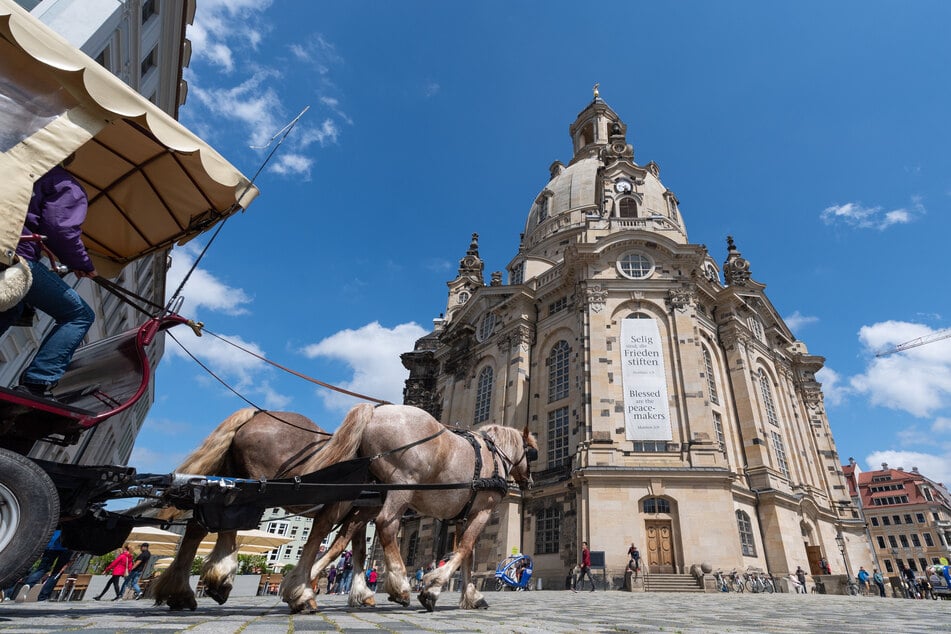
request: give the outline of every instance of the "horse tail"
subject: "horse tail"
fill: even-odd
[[[175,471],[179,473],[202,475],[221,473],[227,455],[237,431],[260,411],[253,408],[245,408],[235,412],[221,423],[180,465]]]
[[[349,411],[337,430],[321,451],[317,452],[307,463],[304,470],[309,473],[342,461],[356,458],[362,441],[364,432],[374,413],[375,407],[367,402],[355,406]]]

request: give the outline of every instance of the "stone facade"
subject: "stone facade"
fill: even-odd
[[[498,510],[475,555],[475,573],[490,577],[496,563],[514,549],[535,556],[535,574],[546,588],[561,587],[584,539],[594,551],[604,551],[607,578],[621,579],[630,543],[638,545],[650,572],[686,572],[700,562],[724,569],[755,567],[786,575],[800,565],[817,573],[820,556],[835,562],[837,535],[842,534],[854,563],[872,561],[862,526],[849,495],[815,375],[825,361],[797,341],[774,308],[731,237],[722,269],[703,245],[689,242],[677,197],[661,183],[657,163],[637,164],[620,117],[597,95],[569,127],[574,153],[570,164],[552,163],[549,181],[531,205],[518,252],[508,266],[508,285],[496,273],[486,286],[475,234],[449,289],[446,314],[403,360],[410,373],[405,392],[406,402],[425,408],[446,424],[474,427],[488,422],[530,428],[539,439],[539,461],[533,466],[536,486],[521,498],[515,491]],[[452,549],[453,527],[413,518],[413,534],[430,539],[413,547],[427,559]],[[411,540],[404,530],[404,557]]]

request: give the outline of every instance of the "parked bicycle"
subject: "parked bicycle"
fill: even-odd
[[[850,596],[857,596],[860,592],[860,587],[858,582],[850,576],[847,579],[847,591]]]
[[[716,570],[714,574],[716,585],[716,589],[721,592],[731,592],[731,585],[727,581],[721,570]]]
[[[745,590],[742,576],[735,568],[729,576],[731,589],[735,592],[741,593]]]
[[[754,593],[766,592],[767,593],[773,593],[775,588],[771,578],[767,573],[752,572],[748,572],[744,574],[746,589]]]

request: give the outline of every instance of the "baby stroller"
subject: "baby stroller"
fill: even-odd
[[[528,589],[530,580],[533,572],[533,562],[530,556],[519,554],[514,554],[501,561],[498,565],[495,574],[497,581],[497,591],[503,591],[508,587],[518,591],[523,591]]]

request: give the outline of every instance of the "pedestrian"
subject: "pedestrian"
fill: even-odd
[[[634,566],[629,566],[633,572],[633,581],[637,581],[640,568],[640,564],[641,556],[636,545],[632,543],[628,551],[630,562],[632,562]]]
[[[56,271],[41,262],[43,250],[39,241],[21,239],[16,251],[16,256],[27,264],[32,279],[28,290],[22,300],[0,314],[0,335],[18,322],[28,307],[37,309],[51,316],[56,324],[40,345],[31,363],[21,375],[17,389],[36,397],[52,399],[52,390],[65,372],[74,353],[94,321],[95,313],[72,287],[65,282]],[[81,226],[86,218],[88,200],[82,185],[61,165],[53,168],[35,182],[25,221],[23,237],[46,236],[42,244],[68,269],[80,277],[96,277],[97,273],[81,239]],[[68,164],[71,157],[62,164]]]
[[[873,570],[872,580],[877,586],[881,597],[885,599],[886,595],[884,583],[884,578],[880,571],[877,568]]]
[[[915,599],[919,598],[916,575],[915,571],[909,567],[905,567],[903,572],[907,586],[907,598]]]
[[[75,555],[61,543],[61,530],[56,530],[50,538],[36,568],[29,573],[22,581],[7,589],[3,595],[8,599],[14,599],[24,586],[27,593],[32,586],[42,581],[48,575],[58,577],[54,572],[61,571]],[[53,585],[49,587],[51,593]]]
[[[583,586],[584,577],[587,576],[587,577],[591,583],[591,592],[595,592],[595,583],[591,575],[590,570],[591,563],[590,556],[590,552],[587,541],[583,541],[582,544],[580,568],[580,572],[572,591],[577,592],[579,586]]]
[[[415,578],[416,584],[415,591],[422,591],[423,581],[422,583],[424,572],[421,566],[416,569]]]
[[[330,566],[327,575],[327,595],[336,594],[336,590],[337,566]]]
[[[113,586],[116,595],[113,601],[121,599],[119,580],[126,576],[133,563],[133,558],[129,544],[125,544],[120,552],[117,556],[106,568],[103,572],[111,572],[112,575],[106,585],[98,596],[93,599],[99,601],[109,588]]]
[[[151,557],[148,543],[142,543],[140,546],[140,553],[135,559],[120,592],[120,596],[125,596],[126,590],[131,587],[133,591],[133,599],[140,599],[143,594],[138,582],[148,563]]]
[[[857,574],[857,579],[859,583],[861,591],[864,596],[868,596],[869,590],[869,583],[870,575],[864,568],[860,566],[859,572]]]
[[[802,593],[805,594],[806,592],[806,574],[801,566],[797,566],[797,569],[795,573],[796,578],[801,587],[796,589],[798,590],[801,588]]]
[[[376,566],[373,566],[369,572],[367,577],[369,589],[375,593],[377,588],[378,574]]]
[[[342,577],[339,583],[341,594],[349,594],[351,589],[353,572],[352,551],[346,550],[341,557],[343,565],[342,570]]]

